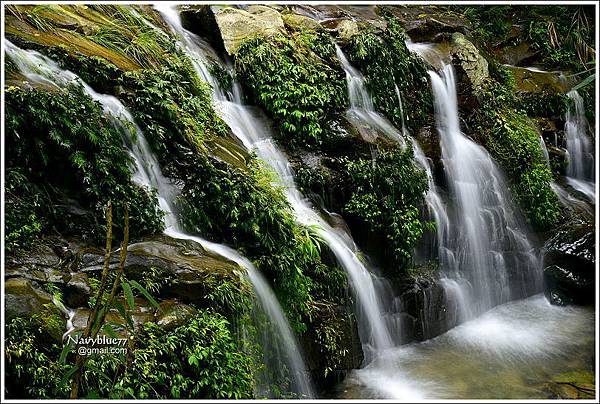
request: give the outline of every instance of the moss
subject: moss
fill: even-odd
[[[544,157],[539,140],[539,135],[525,113],[516,109],[518,102],[513,95],[510,75],[506,70],[496,67],[490,70],[492,79],[476,93],[480,104],[470,119],[479,139],[506,173],[523,208],[530,223],[538,230],[550,229],[560,219],[560,208],[558,200],[550,186],[553,179]]]
[[[564,119],[566,113],[570,102],[569,98],[564,94],[524,94],[519,96],[516,102],[520,109],[530,117],[542,117],[554,119]]]
[[[415,132],[431,118],[433,112],[431,92],[422,90],[429,87],[427,69],[423,61],[409,51],[405,44],[406,37],[396,17],[388,16],[388,27],[386,31],[380,34],[364,31],[352,37],[345,49],[350,62],[360,70],[366,79],[366,86],[373,100],[375,109],[381,113],[397,127],[401,128],[405,119],[408,130]],[[399,89],[405,109],[403,117],[395,87]]]
[[[280,140],[292,145],[314,146],[320,144],[327,135],[326,121],[331,113],[343,110],[346,103],[346,87],[343,73],[339,65],[333,63],[334,47],[330,38],[308,30],[286,36],[281,34],[270,37],[257,37],[246,40],[238,51],[235,65],[237,74],[254,101],[265,109],[278,124]]]

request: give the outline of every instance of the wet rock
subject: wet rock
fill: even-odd
[[[340,306],[330,307],[330,306],[317,307],[313,321],[309,325],[307,331],[300,340],[308,369],[311,373],[313,379],[320,388],[341,381],[348,372],[361,366],[364,358],[355,316],[349,308]],[[328,352],[324,350],[325,339],[321,330],[325,327],[333,327],[333,331],[338,338],[335,342],[339,352]]]
[[[521,42],[516,45],[503,47],[502,47],[495,50],[495,54],[501,63],[512,65],[516,66],[523,61],[535,55],[536,51],[532,49],[529,43],[525,42]]]
[[[218,52],[223,52],[225,51],[223,39],[220,34],[219,28],[214,14],[213,9],[210,5],[180,5],[180,14],[183,27],[196,34],[208,40]]]
[[[88,301],[90,297],[91,291],[89,284],[88,275],[84,273],[73,273],[64,290],[64,296],[65,302],[68,307],[77,307],[84,306]]]
[[[594,224],[580,219],[576,218],[559,229],[544,245],[544,266],[545,294],[554,304],[590,304],[594,302],[595,262],[595,237]]]
[[[427,42],[436,41],[440,34],[459,32],[467,34],[470,28],[466,20],[459,15],[450,14],[443,10],[435,6],[421,6],[381,6],[380,9],[385,9],[399,19],[409,37],[416,42]]]
[[[553,376],[551,381],[545,384],[545,390],[549,393],[547,398],[556,399],[594,399],[595,395],[595,386],[594,373],[590,371],[572,371]]]
[[[216,21],[223,41],[224,47],[228,54],[234,55],[243,41],[248,38],[258,35],[267,36],[276,34],[285,30],[284,23],[281,14],[273,8],[260,5],[251,5],[245,10],[232,7],[222,7],[213,9]]]
[[[479,88],[489,76],[488,65],[487,60],[480,54],[478,49],[461,33],[456,32],[451,35],[452,52],[454,63],[460,66],[466,75],[472,88]]]
[[[529,67],[508,66],[506,66],[512,73],[515,80],[516,92],[529,93],[564,94],[575,84],[572,79],[568,79],[561,71],[544,71]]]

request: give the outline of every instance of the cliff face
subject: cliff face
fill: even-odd
[[[165,235],[163,202],[155,189],[138,185],[135,164],[126,145],[137,138],[123,133],[131,122],[116,126],[108,111],[75,81],[59,88],[48,79],[34,79],[45,74],[22,50],[32,50],[76,75],[100,96],[117,96],[143,133],[164,174],[179,192],[174,204],[185,231],[234,248],[251,260],[272,286],[307,359],[307,367],[318,388],[325,390],[363,363],[364,355],[355,311],[357,303],[336,255],[311,227],[296,219],[285,190],[274,184],[273,174],[223,120],[223,104],[195,69],[197,63],[182,51],[181,41],[160,14],[149,6],[83,5],[6,6],[5,32],[13,50],[5,54],[6,144],[6,254],[7,394],[12,398],[64,398],[71,389],[61,378],[70,369],[61,357],[60,341],[70,323],[73,330],[84,330],[102,278],[106,205],[114,204],[114,244],[124,236],[123,218],[128,205],[131,238],[122,275],[145,288],[119,292],[122,307],[132,298],[130,329],[114,307],[108,314],[117,331],[130,336],[143,355],[126,357],[129,368],[95,359],[83,375],[89,397],[184,398],[241,398],[254,396],[265,366],[255,340],[243,337],[257,332],[252,323],[256,298],[239,265],[195,244]],[[231,95],[241,91],[290,162],[298,190],[307,197],[329,226],[351,236],[369,264],[389,280],[389,295],[397,296],[402,316],[402,342],[427,339],[445,332],[458,321],[446,305],[445,291],[438,281],[438,259],[434,244],[435,224],[427,212],[428,177],[415,161],[412,147],[402,147],[383,130],[350,114],[351,100],[339,51],[361,72],[374,109],[404,136],[412,135],[431,161],[436,182],[446,188],[428,72],[448,62],[457,70],[461,128],[469,138],[486,148],[506,176],[515,199],[540,247],[545,243],[547,293],[555,303],[593,301],[593,216],[588,199],[566,183],[566,120],[573,101],[565,94],[574,88],[582,95],[589,123],[588,134],[593,134],[595,83],[585,80],[593,55],[593,7],[524,7],[326,6],[183,6],[179,7],[183,27],[200,37],[214,85]],[[118,390],[94,372],[97,366],[109,377],[123,376]],[[581,203],[562,205],[566,199],[555,191],[557,182]],[[268,396],[286,396],[291,382],[288,374],[285,383],[271,390]],[[416,42],[429,42],[432,55],[414,53]],[[105,260],[114,272],[119,266],[118,250]],[[35,380],[25,386],[15,383],[21,373]],[[202,354],[190,351],[192,345],[203,347]]]

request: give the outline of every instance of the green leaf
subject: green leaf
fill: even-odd
[[[122,281],[122,287],[128,303],[130,309],[133,310],[135,305],[134,301],[134,297],[130,286],[128,282],[124,281]]]
[[[588,85],[594,81],[595,81],[595,73],[594,73],[587,77],[571,89],[572,91],[576,91]]]
[[[60,384],[62,385],[67,383],[67,381],[69,381],[74,373],[78,370],[78,366],[74,365],[62,376]]]
[[[130,285],[132,286],[140,292],[153,306],[159,309],[160,308],[158,303],[157,302],[144,287],[134,280],[130,280]]]
[[[108,335],[113,338],[119,338],[119,337],[116,333],[113,328],[110,324],[104,324],[102,328],[104,332]]]

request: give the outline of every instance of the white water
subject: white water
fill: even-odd
[[[573,100],[574,105],[574,109],[569,109],[566,116],[565,130],[566,138],[566,145],[568,154],[567,181],[574,189],[582,193],[593,202],[595,198],[595,179],[594,148],[588,134],[589,130],[589,125],[585,115],[583,100],[577,91],[571,91],[566,95]]]
[[[525,297],[541,290],[541,262],[523,229],[525,225],[511,202],[507,184],[502,175],[486,151],[465,136],[460,129],[454,75],[451,65],[446,65],[440,75],[430,70],[435,106],[437,127],[440,137],[442,156],[454,209],[450,219],[452,232],[449,239],[439,241],[448,253],[446,257],[440,256],[442,270],[449,278],[454,279],[460,284],[469,308],[460,310],[475,317],[497,305],[513,299]]]
[[[176,239],[191,240],[198,243],[206,250],[236,263],[246,270],[246,275],[260,301],[260,306],[274,327],[277,337],[270,336],[271,340],[275,339],[281,342],[283,349],[275,348],[282,353],[278,360],[284,360],[292,374],[294,392],[307,398],[314,395],[297,343],[281,307],[272,290],[265,279],[249,260],[230,247],[212,242],[186,233],[180,229],[175,209],[173,203],[178,192],[174,185],[163,175],[159,164],[141,130],[126,107],[115,97],[98,93],[72,72],[61,69],[54,61],[35,51],[22,50],[6,39],[6,51],[24,76],[31,81],[62,88],[70,84],[79,84],[90,97],[101,104],[104,111],[122,131],[125,143],[133,158],[135,166],[133,179],[137,184],[157,190],[160,208],[164,212],[165,234]],[[135,131],[135,140],[132,136],[131,129],[124,124],[126,121]],[[283,374],[284,369],[276,369]],[[281,380],[286,376],[281,375]]]
[[[405,142],[401,133],[386,119],[380,114],[375,111],[371,98],[366,89],[365,84],[365,80],[362,74],[350,64],[346,57],[338,45],[336,45],[336,54],[346,74],[350,107],[347,112],[347,117],[359,131],[363,137],[367,140],[373,139],[373,130],[377,131],[389,138],[397,142],[404,148]]]
[[[542,398],[548,396],[547,384],[555,374],[592,368],[594,353],[594,311],[588,308],[552,306],[541,294],[525,299],[511,302],[498,306],[475,319],[468,321],[433,339],[422,342],[409,344],[387,351],[387,361],[396,364],[394,373],[376,362],[356,371],[339,387],[338,398],[393,399],[410,402],[421,399],[477,399]]]
[[[357,249],[349,234],[342,229],[333,228],[315,211],[295,186],[293,174],[286,156],[276,146],[269,128],[250,107],[243,105],[239,85],[235,84],[233,94],[226,96],[212,77],[205,63],[208,46],[199,37],[183,28],[178,13],[171,7],[156,6],[158,10],[169,24],[174,32],[178,34],[187,53],[194,62],[198,74],[212,85],[216,111],[248,149],[256,152],[258,158],[268,164],[278,176],[277,184],[283,187],[286,196],[293,209],[297,222],[310,227],[328,245],[347,274],[353,291],[357,300],[359,330],[365,353],[367,358],[392,345],[374,284],[374,279],[357,255]]]

